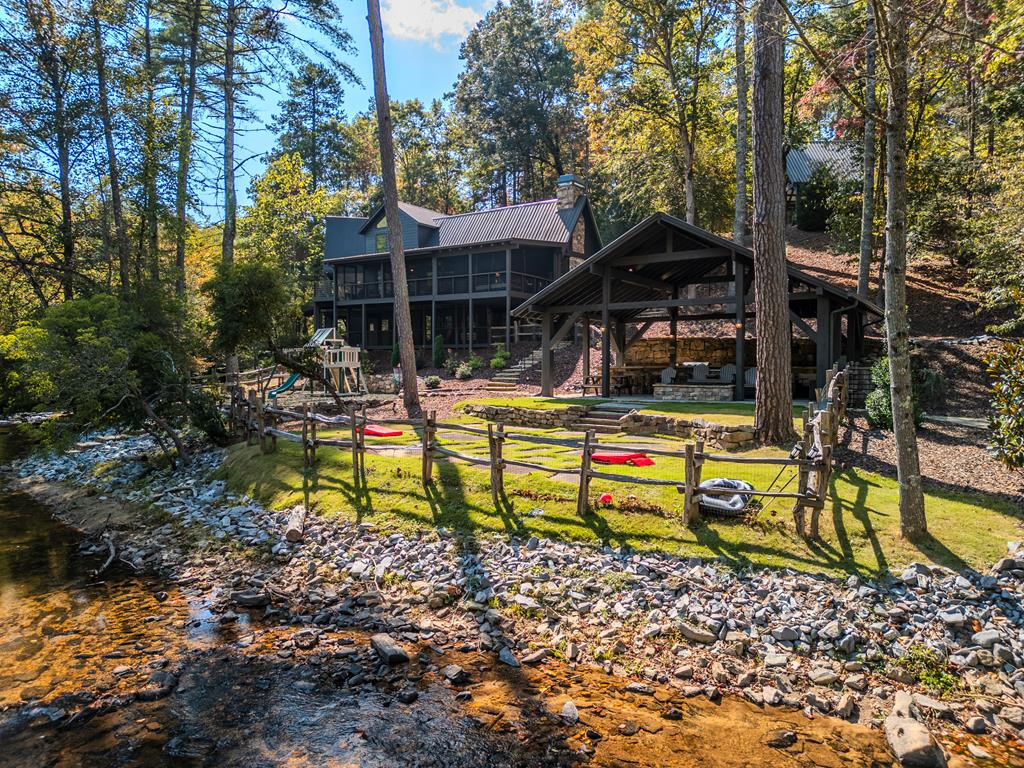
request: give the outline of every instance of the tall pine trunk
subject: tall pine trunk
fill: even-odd
[[[793,441],[791,346],[787,275],[785,255],[785,184],[783,143],[784,123],[783,117],[784,67],[783,13],[777,0],[758,0],[755,7],[753,71],[753,224],[754,276],[756,313],[756,345],[757,381],[755,399],[755,423],[760,439],[768,444],[781,444]]]
[[[130,260],[128,237],[123,212],[119,167],[113,137],[113,126],[108,94],[105,52],[101,27],[97,7],[93,4],[91,11],[94,37],[94,65],[97,73],[98,103],[108,162],[108,173],[110,189],[110,203],[115,232],[114,241],[118,264],[118,271],[120,283],[119,289],[122,295],[126,295],[130,287]]]
[[[415,354],[410,313],[407,279],[401,229],[393,141],[393,131],[385,72],[383,42],[379,0],[367,0],[369,29],[373,64],[374,92],[376,105],[385,209],[387,221],[394,291],[394,317],[402,369],[402,384],[404,405],[411,415],[419,411],[418,386],[416,376]]]
[[[870,273],[874,247],[873,229],[874,225],[874,182],[876,143],[876,125],[874,116],[877,109],[876,88],[875,78],[876,72],[876,39],[874,13],[871,0],[867,0],[867,10],[865,34],[865,114],[863,142],[862,213],[860,235],[860,250],[858,276],[858,294],[866,298],[870,290]]]
[[[156,100],[156,91],[155,73],[152,50],[151,18],[152,12],[152,3],[147,1],[145,5],[144,46],[144,59],[146,98],[143,156],[143,175],[145,206],[144,215],[146,234],[146,250],[150,281],[154,287],[159,286],[159,258],[157,213],[158,209],[157,173]]]
[[[234,144],[235,138],[234,112],[235,102],[235,49],[237,25],[237,8],[234,0],[227,0],[225,20],[225,42],[223,91],[224,105],[223,172],[224,173],[225,213],[222,237],[222,261],[226,266],[234,263],[234,248],[236,233],[237,205],[235,186]],[[232,349],[227,356],[226,367],[228,375],[239,372],[239,364],[236,352]]]
[[[187,70],[182,97],[177,139],[178,147],[178,160],[176,182],[175,214],[176,218],[175,239],[175,290],[179,299],[185,297],[186,269],[185,258],[187,231],[187,213],[188,179],[192,153],[194,104],[197,84],[198,54],[201,11],[200,0],[188,0],[188,57]]]
[[[746,34],[745,11],[743,0],[735,0],[735,41],[737,110],[735,161],[735,181],[736,187],[734,205],[733,240],[742,245],[744,240],[746,229],[747,197],[746,192],[746,170],[748,146],[747,141],[747,133],[748,87],[746,71],[746,54],[745,50]]]
[[[903,537],[913,537],[927,531],[917,443],[909,352],[909,328],[906,298],[907,220],[907,121],[906,106],[908,98],[908,40],[906,0],[888,0],[888,104],[886,134],[887,184],[885,292],[885,320],[891,383],[893,426],[896,449],[897,476],[900,488],[900,530]]]

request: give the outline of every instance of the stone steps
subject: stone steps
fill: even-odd
[[[617,422],[613,424],[602,421],[592,421],[588,419],[582,419],[575,424],[571,429],[582,432],[592,431],[599,434],[616,434],[620,432]]]

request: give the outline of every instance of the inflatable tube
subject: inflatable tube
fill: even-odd
[[[620,465],[629,464],[635,466],[650,466],[655,462],[643,453],[593,453],[591,457],[594,462],[605,464],[615,464]]]
[[[378,425],[369,424],[362,430],[365,435],[376,437],[389,437],[400,436],[404,433],[399,430],[389,429],[385,427]]]
[[[748,482],[725,478],[712,478],[701,483],[699,488],[719,488],[739,491],[732,495],[701,495],[699,502],[702,511],[712,514],[716,514],[728,516],[738,516],[742,514],[751,497],[750,493],[742,493],[742,491],[754,491],[753,486]]]

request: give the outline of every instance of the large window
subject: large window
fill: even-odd
[[[506,261],[506,252],[486,252],[472,255],[473,271],[473,291],[478,292],[504,290],[507,284]]]
[[[339,269],[339,294],[342,299],[362,299],[381,298],[381,273],[380,262],[369,262],[352,265],[346,265]]]
[[[467,255],[439,257],[437,261],[438,285],[438,294],[469,293],[469,260]]]
[[[528,294],[533,294],[550,284],[554,277],[556,251],[548,248],[527,247],[513,250],[512,255],[512,274],[510,280],[512,290]]]
[[[375,252],[380,253],[388,251],[387,233],[378,233],[375,237]]]

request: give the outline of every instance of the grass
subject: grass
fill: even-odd
[[[645,402],[629,403],[641,413],[702,420],[727,426],[737,426],[752,425],[754,418],[754,404],[746,402]],[[535,397],[515,397],[513,398],[480,398],[460,402],[456,408],[471,404],[475,405],[516,407],[533,410],[552,410],[563,409],[571,405],[594,406],[604,402],[629,402],[628,399],[607,401],[597,398],[557,398]],[[803,411],[803,406],[794,406],[794,423],[799,429]]]
[[[950,492],[929,487],[927,492],[928,536],[912,543],[899,538],[898,487],[894,480],[854,468],[833,473],[828,504],[821,517],[821,541],[808,543],[795,535],[788,503],[783,498],[767,505],[752,523],[709,519],[691,529],[681,524],[681,495],[673,488],[594,480],[591,485],[591,499],[609,491],[615,500],[579,518],[576,513],[576,485],[538,472],[505,475],[506,495],[496,509],[491,498],[488,469],[443,461],[435,462],[433,485],[425,492],[420,482],[420,458],[366,455],[366,485],[354,486],[348,449],[320,448],[317,468],[304,474],[300,446],[280,440],[276,454],[261,454],[258,448],[238,445],[230,449],[222,473],[230,485],[280,509],[305,500],[329,518],[374,524],[383,530],[454,529],[470,535],[509,534],[626,546],[641,550],[719,558],[736,568],[748,564],[870,576],[889,570],[897,571],[911,561],[928,561],[957,569],[965,567],[985,568],[1005,553],[1005,541],[1022,538],[1020,514],[1012,502],[983,494]],[[521,457],[563,470],[579,464],[578,448],[544,448],[510,441],[505,444],[505,458]],[[707,462],[703,475],[746,479],[762,490],[768,488],[776,474],[771,467],[731,463],[727,460]],[[614,466],[609,472],[677,479],[684,476],[681,459],[657,457],[655,467]],[[485,439],[446,443],[460,452],[487,457]],[[771,449],[762,449],[763,455],[779,455]],[[528,511],[539,508],[543,514],[533,516]],[[784,472],[775,488],[788,480]],[[664,444],[678,449],[678,440]]]

